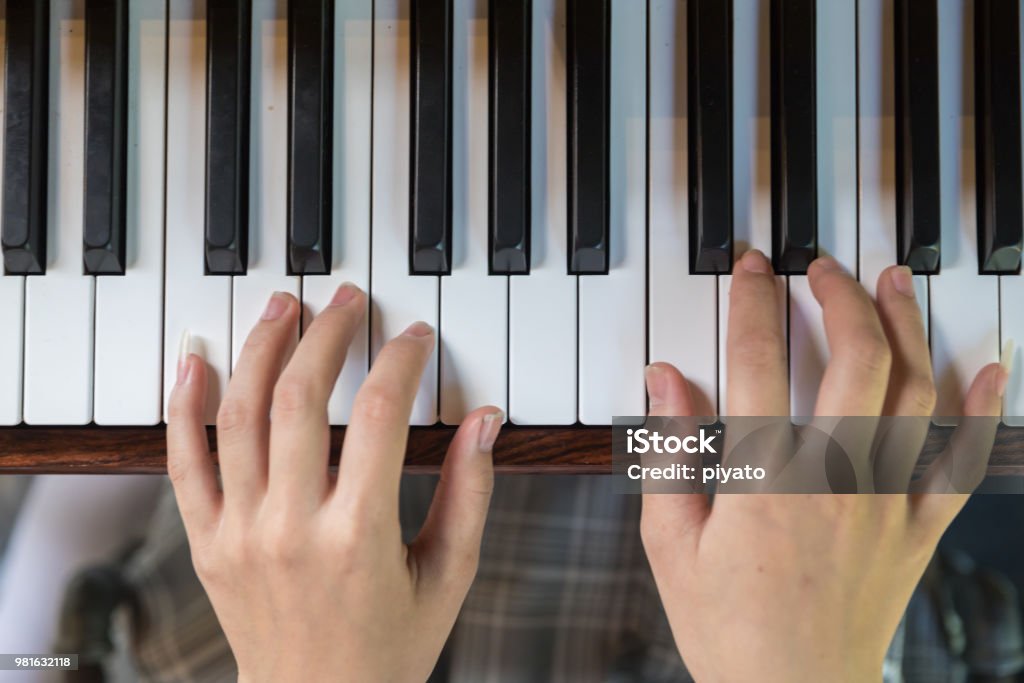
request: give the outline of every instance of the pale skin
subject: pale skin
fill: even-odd
[[[240,681],[329,680],[378,681],[423,681],[431,672],[473,578],[493,482],[490,452],[504,416],[496,407],[482,407],[469,415],[453,438],[429,516],[419,536],[408,546],[402,542],[398,513],[399,484],[413,399],[435,339],[431,327],[418,322],[383,348],[355,402],[336,479],[328,474],[329,431],[326,404],[348,347],[368,304],[365,295],[352,285],[340,287],[332,303],[312,324],[289,361],[284,358],[299,317],[299,303],[290,295],[276,294],[245,344],[218,415],[217,434],[222,483],[219,487],[207,447],[203,419],[206,378],[204,362],[194,354],[185,357],[171,403],[168,427],[168,465],[199,577],[209,596],[237,662]]]
[[[943,532],[966,501],[967,495],[721,495],[712,508],[703,495],[648,495],[644,497],[641,524],[642,539],[680,652],[697,681],[832,682],[880,680],[884,656],[912,593]],[[809,270],[811,288],[822,309],[831,354],[814,409],[817,416],[930,415],[936,402],[925,330],[907,269],[892,267],[880,275],[876,302],[831,259],[818,259]],[[773,300],[776,281],[764,255],[748,252],[733,271],[728,341],[728,415],[790,415],[785,339],[779,309],[758,303]],[[652,415],[705,415],[682,375],[673,367],[657,363],[646,370]],[[964,401],[964,415],[997,416],[1008,373],[997,363],[981,369]]]
[[[290,295],[276,294],[245,344],[217,418],[220,481],[208,450],[204,424],[206,365],[195,353],[183,357],[168,413],[168,465],[199,577],[210,598],[237,661],[241,681],[318,680],[423,681],[432,669],[474,577],[493,480],[491,451],[504,417],[496,407],[481,407],[468,416],[452,440],[429,516],[418,538],[404,545],[398,518],[398,490],[413,398],[435,340],[432,328],[418,322],[383,348],[357,397],[336,478],[329,473],[328,397],[367,306],[365,294],[346,284],[310,327],[292,356],[286,357],[301,311]],[[938,537],[964,503],[964,496],[735,496],[711,510],[701,495],[646,495],[640,531],[681,653],[699,681],[878,680],[884,651]],[[935,397],[917,304],[896,287],[903,270],[883,273],[877,309],[854,279],[820,261],[811,270],[811,284],[824,311],[832,358],[821,388],[818,410],[821,415],[928,414]],[[729,415],[789,415],[786,366],[781,320],[767,301],[775,285],[766,259],[758,253],[745,255],[734,271],[728,347]],[[658,362],[646,370],[653,415],[705,415],[679,370]],[[981,370],[965,402],[965,414],[996,415],[1007,373],[995,364]],[[731,652],[739,643],[747,650],[742,658]]]

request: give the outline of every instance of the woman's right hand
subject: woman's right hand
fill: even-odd
[[[943,532],[968,498],[961,493],[846,495],[720,494],[711,506],[703,494],[644,494],[642,537],[678,648],[690,670],[700,682],[726,681],[799,682],[880,680],[884,656],[912,593]],[[928,345],[908,269],[893,266],[880,277],[877,307],[862,287],[832,259],[818,259],[809,270],[810,285],[822,308],[831,355],[818,396],[816,415],[825,416],[931,415],[935,399]],[[729,416],[789,416],[789,390],[785,335],[778,308],[763,302],[777,301],[776,281],[765,255],[750,251],[737,264],[732,279],[727,351]],[[700,416],[687,382],[674,367],[656,363],[646,373],[652,416]],[[964,415],[998,417],[1008,370],[994,363],[980,370],[964,402]]]

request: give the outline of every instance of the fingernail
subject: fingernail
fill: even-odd
[[[1000,360],[1001,366],[1005,369],[1008,374],[1012,371],[1013,365],[1013,361],[1015,350],[1015,342],[1011,339],[1007,339],[1002,350]]]
[[[482,417],[479,433],[479,438],[478,445],[481,452],[488,453],[492,451],[493,447],[504,421],[504,411],[498,410]]]
[[[191,336],[189,330],[184,330],[179,345],[179,350],[177,368],[177,385],[182,385],[189,379],[190,371],[190,365],[188,361],[191,351]]]
[[[289,305],[289,298],[282,292],[274,292],[268,302],[261,317],[265,321],[272,321],[281,317],[287,309]]]
[[[330,303],[331,306],[344,306],[354,299],[359,290],[357,286],[350,282],[343,282],[336,291]]]
[[[664,370],[656,364],[652,364],[645,367],[645,379],[649,400],[650,407],[654,407],[662,405],[665,401],[666,379]]]
[[[763,274],[771,274],[771,266],[766,256],[760,250],[753,249],[746,252],[740,260],[740,264],[747,272]]]
[[[429,335],[433,332],[433,328],[425,322],[421,321],[417,321],[410,325],[403,333],[403,335],[418,337],[424,337]]]
[[[891,281],[893,286],[896,291],[905,296],[912,299],[916,298],[911,269],[906,266],[899,266],[891,270]]]
[[[1013,358],[1015,350],[1015,346],[1013,340],[1008,339],[1005,344],[1001,354],[1000,363],[1000,368],[995,380],[995,388],[997,396],[1001,398],[1004,396],[1008,382],[1013,366]]]

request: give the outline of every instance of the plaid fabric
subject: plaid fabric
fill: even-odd
[[[640,497],[614,494],[610,477],[499,476],[482,548],[479,573],[431,681],[438,683],[537,683],[548,681],[571,683],[651,683],[691,681],[676,650],[637,532]],[[210,605],[192,571],[185,535],[170,492],[158,509],[149,542],[133,561],[130,573],[139,590],[142,619],[136,626],[135,655],[142,680],[165,682],[214,682],[234,680],[236,672],[232,657]],[[406,538],[414,536],[425,515],[437,478],[418,476],[404,479],[400,511]],[[886,682],[901,682],[901,662],[916,657],[911,643],[904,644],[901,630],[886,660]],[[908,677],[906,682],[948,679]],[[931,664],[933,651],[919,651]]]

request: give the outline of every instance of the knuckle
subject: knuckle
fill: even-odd
[[[217,427],[221,432],[234,434],[247,432],[254,420],[251,410],[243,400],[227,397],[221,404],[218,410],[216,420]]]
[[[270,345],[270,337],[266,328],[261,323],[253,329],[246,338],[242,350],[242,354],[247,355],[261,355]]]
[[[179,484],[185,481],[189,475],[190,467],[184,458],[173,455],[167,459],[167,465],[168,477],[172,484]]]
[[[282,525],[268,528],[262,545],[264,557],[272,566],[287,569],[295,566],[300,562],[305,544],[305,537],[289,526]]]
[[[731,350],[737,360],[743,367],[756,370],[771,369],[786,365],[785,348],[785,342],[781,334],[771,330],[756,330],[746,335]]]
[[[923,414],[930,415],[934,409],[937,401],[937,393],[932,376],[923,373],[910,376],[904,380],[904,388],[911,401],[911,407],[918,410]]]
[[[208,583],[212,581],[216,581],[222,575],[221,564],[210,553],[204,552],[192,552],[192,564],[197,576],[204,581]]]
[[[237,534],[226,535],[222,542],[221,552],[223,556],[222,560],[217,566],[242,567],[251,566],[253,558],[252,546],[247,533],[235,533]]]
[[[233,542],[215,533],[211,534],[203,534],[194,539],[190,537],[189,542],[192,564],[198,577],[207,583],[219,581],[223,578],[229,577],[234,573],[232,569],[233,553],[231,549]]]
[[[401,394],[393,389],[379,386],[370,386],[358,393],[355,410],[360,419],[375,424],[388,424],[400,418],[398,406],[401,405]]]
[[[302,413],[316,400],[316,389],[314,383],[309,378],[287,377],[279,381],[273,393],[272,413],[285,417]]]
[[[886,340],[880,334],[870,333],[865,333],[851,338],[845,347],[842,354],[857,373],[864,373],[874,377],[882,376],[887,377],[890,371],[892,363],[892,352]]]

